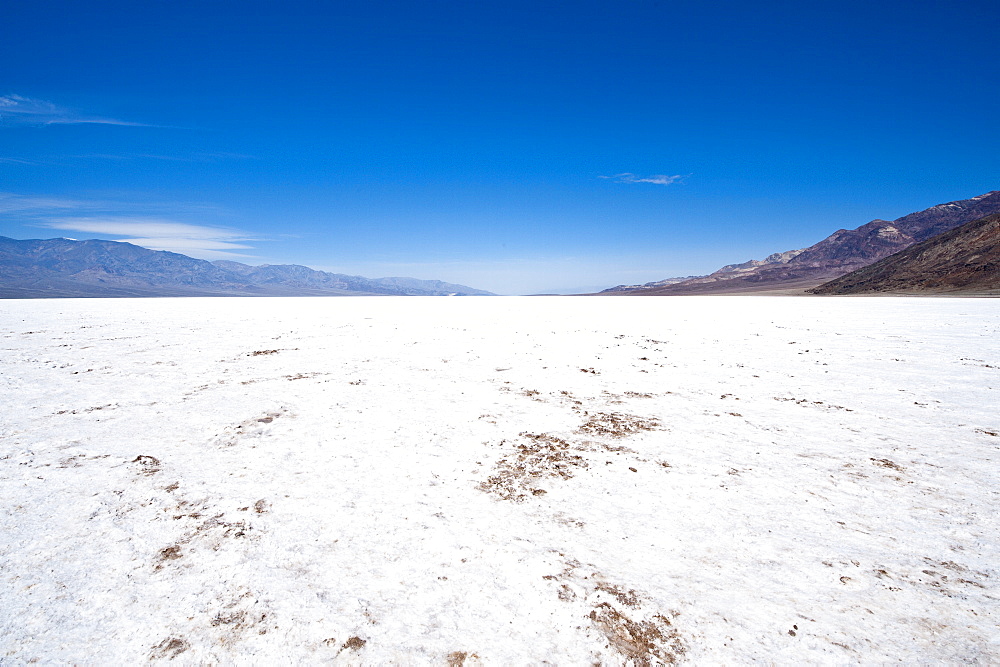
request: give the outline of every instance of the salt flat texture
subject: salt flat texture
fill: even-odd
[[[438,298],[50,300],[0,302],[3,410],[0,438],[0,662],[105,664],[174,659],[180,663],[552,664],[972,662],[999,662],[1000,300],[748,297],[556,298]]]

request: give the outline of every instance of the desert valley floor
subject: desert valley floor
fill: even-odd
[[[179,663],[554,664],[974,662],[1000,663],[1000,299],[728,297],[546,297],[382,298],[6,300],[0,305],[0,663],[118,664],[171,659]]]

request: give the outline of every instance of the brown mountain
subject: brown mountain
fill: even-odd
[[[965,224],[907,248],[886,258],[808,291],[817,294],[906,293],[964,293],[1000,295],[1000,214],[994,214]]]
[[[627,292],[636,290],[656,288],[671,285],[704,277],[706,276],[686,276],[684,277],[674,277],[652,282],[648,282],[644,284],[624,285],[626,284],[619,285],[602,291],[602,293],[623,292]]]
[[[709,275],[665,286],[644,286],[624,291],[614,288],[603,293],[647,295],[770,293],[798,293],[871,264],[908,247],[966,223],[1000,211],[1000,191],[993,191],[974,198],[942,204],[889,221],[874,220],[853,230],[839,230],[820,242],[807,248],[775,253],[763,260],[752,260],[739,264],[728,265]]]

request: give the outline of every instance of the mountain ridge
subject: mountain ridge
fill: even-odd
[[[59,239],[14,239],[0,236],[0,298],[144,297],[167,296],[315,296],[382,295],[410,296],[425,295],[492,295],[485,291],[441,281],[425,281],[409,278],[388,278],[374,279],[320,271],[299,265],[267,265],[255,266],[224,260],[211,262],[168,251],[151,250],[123,241]]]
[[[878,261],[910,246],[966,223],[1000,211],[1000,191],[992,191],[967,199],[939,204],[890,221],[876,219],[850,230],[841,228],[810,247],[774,253],[763,259],[727,265],[708,275],[662,286],[652,283],[630,290],[620,290],[621,286],[605,290],[600,294],[654,295],[713,294],[776,291],[800,293]]]
[[[901,251],[808,291],[813,294],[834,295],[877,293],[975,293],[987,295],[1000,295],[1000,214],[994,214],[964,224],[923,241],[912,245]]]

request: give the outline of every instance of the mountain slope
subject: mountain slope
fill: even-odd
[[[430,291],[443,294],[484,295],[492,295],[492,293],[480,290],[476,290],[462,285],[436,280],[422,280],[406,277],[385,277],[371,280],[375,283],[407,292],[414,290],[421,292]]]
[[[907,248],[890,256],[809,291],[815,294],[855,294],[881,292],[936,292],[940,293],[961,292],[1000,294],[1000,214],[995,214],[965,224]]]
[[[253,266],[231,261],[214,261],[214,265],[236,274],[259,288],[278,287],[311,290],[328,290],[363,291],[374,294],[413,295],[493,295],[489,292],[436,280],[424,280],[409,278],[393,277],[370,279],[359,276],[351,276],[315,270],[301,265],[266,265]]]
[[[627,292],[640,289],[647,289],[660,287],[677,284],[683,282],[690,281],[697,278],[702,278],[706,276],[688,276],[684,277],[674,277],[652,282],[648,282],[640,285],[627,285],[623,284],[602,291],[602,293],[623,292]]]
[[[725,266],[710,275],[660,287],[642,287],[624,293],[658,295],[745,293],[769,291],[799,292],[846,274],[960,225],[1000,211],[1000,191],[994,191],[969,199],[946,203],[904,216],[893,221],[875,220],[852,230],[841,229],[808,248],[775,253],[761,261],[756,260]],[[617,287],[603,293],[623,293]]]
[[[124,242],[97,240],[80,241],[68,239],[22,240],[0,237],[0,298],[195,296],[258,296],[415,295],[490,294],[481,290],[435,281],[421,281],[413,279],[371,279],[319,271],[296,265],[265,265],[257,267],[229,261],[210,262],[167,251],[155,251]],[[406,285],[394,285],[392,280],[408,280]]]

